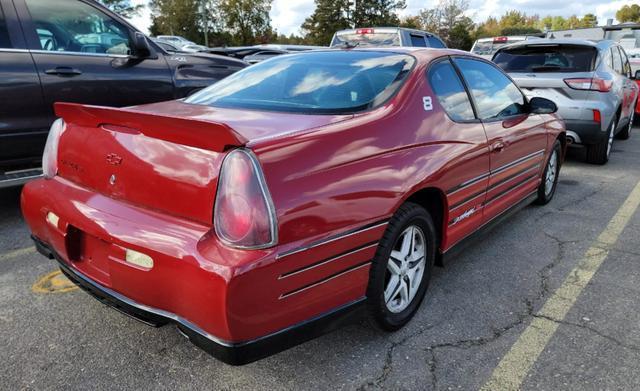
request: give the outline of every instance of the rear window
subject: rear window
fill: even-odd
[[[563,45],[532,45],[501,51],[497,53],[493,60],[499,66],[507,72],[521,73],[536,72],[558,73],[563,72],[589,72],[594,69],[597,53],[597,49],[592,47]]]
[[[8,30],[4,16],[3,10],[2,9],[0,5],[0,48],[11,48],[11,44],[8,33]]]
[[[353,45],[357,44],[360,47],[375,47],[396,46],[400,46],[400,36],[398,32],[393,32],[391,33],[344,33],[336,34],[334,38],[331,46],[339,46],[346,43]]]
[[[392,96],[399,88],[409,73],[415,61],[411,56],[403,54],[362,51],[325,51],[279,56],[240,71],[187,98],[185,103],[198,104],[219,107],[313,114],[348,113],[364,110],[377,106]]]

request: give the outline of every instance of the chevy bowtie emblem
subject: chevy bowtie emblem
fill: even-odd
[[[114,153],[109,153],[111,154],[108,154],[106,159],[108,164],[115,165],[120,165],[122,162],[122,157]]]

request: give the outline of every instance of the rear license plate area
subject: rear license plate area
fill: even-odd
[[[110,273],[110,260],[109,260],[112,244],[89,234],[73,226],[68,226],[66,241],[67,253],[70,260],[76,268],[88,277],[106,286],[111,286]]]

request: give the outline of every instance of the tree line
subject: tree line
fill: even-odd
[[[302,22],[299,33],[286,36],[277,32],[271,25],[270,13],[273,0],[151,0],[149,4],[152,18],[150,30],[151,35],[179,35],[194,42],[211,46],[223,46],[250,45],[262,43],[305,44],[327,46],[335,31],[348,28],[379,26],[399,26],[429,31],[441,37],[449,47],[469,50],[476,38],[509,35],[540,34],[545,31],[598,26],[596,15],[590,13],[580,17],[573,15],[569,17],[529,15],[512,9],[499,17],[492,16],[477,24],[470,16],[468,0],[441,0],[435,7],[422,9],[417,15],[400,17],[399,12],[406,8],[405,0],[315,0],[315,11]],[[134,6],[130,0],[101,0],[111,9],[127,17],[139,14],[142,6]],[[640,5],[634,4],[621,7],[615,15],[619,22],[640,22]]]

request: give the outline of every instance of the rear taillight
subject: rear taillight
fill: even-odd
[[[66,127],[65,122],[61,119],[57,119],[52,125],[49,132],[44,151],[42,159],[42,165],[44,177],[49,179],[54,177],[57,174],[58,168],[57,162],[59,141]]]
[[[275,210],[258,161],[251,151],[244,149],[236,149],[226,156],[223,163],[219,179],[214,211],[214,225],[217,236],[228,245],[236,248],[253,249],[270,247],[276,244],[277,236]]]
[[[598,78],[572,78],[570,79],[564,79],[564,82],[571,88],[579,90],[590,90],[602,92],[607,92],[611,89],[613,82],[610,80],[606,80]]]

